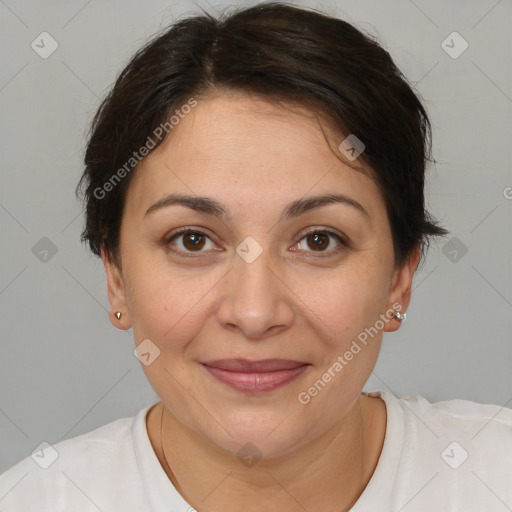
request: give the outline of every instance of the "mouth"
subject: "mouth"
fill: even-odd
[[[201,365],[217,380],[239,391],[254,393],[268,392],[284,386],[290,383],[308,368],[311,364],[298,361],[279,359],[270,359],[255,361],[251,361],[243,359],[223,359],[221,360],[201,362]]]

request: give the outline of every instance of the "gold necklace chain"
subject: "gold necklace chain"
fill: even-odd
[[[167,460],[163,447],[163,419],[165,406],[162,401],[162,409],[160,429],[160,448],[167,470],[169,477],[175,488],[179,491],[182,496],[184,495],[172,470]]]

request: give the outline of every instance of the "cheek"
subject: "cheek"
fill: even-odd
[[[132,272],[130,282],[129,305],[134,335],[136,342],[148,338],[167,350],[174,351],[192,339],[200,330],[211,309],[211,299],[214,295],[207,292],[212,289],[219,278],[210,273],[198,274],[170,272],[169,268],[152,264],[145,266],[137,266],[148,270]]]
[[[344,350],[346,346],[362,332],[374,324],[386,307],[387,299],[387,286],[382,269],[366,266],[358,268],[343,268],[337,273],[324,280],[303,282],[296,291],[305,305],[302,313],[316,326],[315,330],[324,332],[324,338],[330,352]]]
[[[307,403],[310,416],[322,417],[322,421],[328,424],[337,421],[357,398],[371,374],[379,355],[382,338],[382,329],[375,330],[375,326],[386,306],[386,282],[378,272],[372,272],[368,269],[364,272],[348,272],[326,282],[311,298],[309,317],[315,323],[317,334],[321,328],[324,334],[323,339],[322,356],[318,361],[317,369],[301,390],[301,394],[298,398],[301,404]]]

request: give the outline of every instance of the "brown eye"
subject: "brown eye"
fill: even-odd
[[[328,247],[329,243],[329,237],[324,233],[317,232],[317,233],[310,234],[305,237],[308,243],[308,247],[312,248],[313,250],[318,251],[323,250]]]
[[[305,234],[298,244],[300,250],[307,252],[326,253],[325,255],[328,256],[336,253],[349,245],[339,234],[326,230],[319,230],[317,229]],[[332,245],[331,240],[334,239],[338,242],[338,248],[334,243],[334,248],[328,249]]]
[[[177,249],[171,248],[174,252],[186,254],[189,253],[201,253],[206,244],[209,239],[208,235],[198,230],[184,229],[173,234],[166,240],[165,245],[168,246],[173,246]]]
[[[204,235],[197,233],[191,233],[183,235],[183,243],[184,247],[188,250],[192,250],[193,251],[197,249],[200,250],[205,245]]]

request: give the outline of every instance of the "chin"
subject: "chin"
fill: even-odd
[[[280,413],[268,414],[263,418],[261,414],[253,412],[242,414],[232,415],[230,419],[221,420],[219,415],[218,420],[226,429],[219,427],[212,431],[210,424],[200,431],[213,445],[240,458],[253,456],[265,459],[274,459],[285,455],[307,443],[311,436],[315,435],[311,432],[307,435],[308,430],[305,425],[300,429],[297,420],[290,421],[292,414],[287,418],[288,413]],[[311,430],[317,430],[317,423],[312,423]]]

